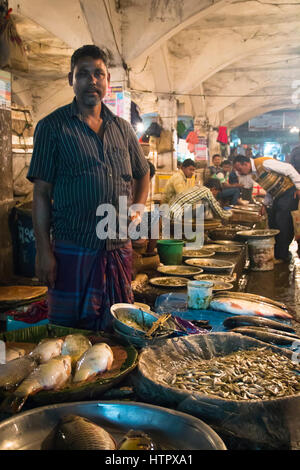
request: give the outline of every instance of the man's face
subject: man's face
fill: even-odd
[[[87,56],[79,59],[72,73],[69,73],[69,83],[73,88],[76,97],[78,101],[88,107],[93,107],[100,103],[106,94],[110,79],[110,76],[104,63],[101,59],[97,59]]]
[[[213,158],[213,162],[214,166],[215,166],[219,167],[221,164],[222,160],[220,156],[217,156]]]
[[[191,165],[190,166],[183,168],[182,169],[182,170],[184,173],[187,179],[188,178],[192,178],[193,174],[194,176],[195,171],[195,167]]]
[[[219,192],[219,190],[215,188],[210,188],[210,190],[214,197],[217,198],[217,196]]]
[[[238,162],[236,163],[235,163],[234,167],[237,172],[242,175],[247,175],[251,173],[251,163],[249,162],[244,162],[242,163]]]
[[[229,165],[225,164],[227,165],[222,165],[222,169],[227,173],[231,171],[231,165]]]

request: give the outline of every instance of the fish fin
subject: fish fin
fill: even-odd
[[[0,412],[6,413],[9,414],[14,414],[20,411],[25,403],[28,397],[27,396],[23,397],[19,397],[15,395],[9,395],[9,396],[5,398],[0,407]]]

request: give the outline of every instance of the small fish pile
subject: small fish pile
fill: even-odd
[[[73,415],[68,415],[63,417],[42,443],[42,450],[155,450],[157,447],[150,437],[142,431],[134,430],[130,430],[122,439],[118,446],[112,435],[103,428],[84,417]]]
[[[255,349],[236,352],[223,357],[216,357],[210,360],[187,361],[184,370],[183,369],[167,379],[169,385],[185,391],[196,392],[208,395],[213,395],[230,400],[267,400],[276,398],[280,398],[300,393],[300,367],[292,362],[289,358],[274,352],[266,348],[255,348]]]

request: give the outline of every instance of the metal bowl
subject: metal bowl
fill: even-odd
[[[227,270],[230,270],[234,268],[234,263],[227,261],[216,259],[212,259],[197,258],[193,259],[188,259],[184,262],[193,266],[197,266],[201,267],[204,271],[211,272]]]
[[[152,437],[162,450],[226,450],[225,444],[212,428],[199,419],[183,413],[157,406],[134,402],[102,401],[92,401],[90,402],[77,402],[66,404],[47,406],[34,409],[4,421],[0,423],[0,450],[40,450],[43,442],[63,416],[71,414],[82,416],[103,427],[111,433],[117,444],[130,429],[142,430]]]
[[[247,239],[260,239],[273,237],[279,234],[280,230],[274,229],[257,229],[255,230],[249,230],[239,231],[237,232],[237,236]]]
[[[156,277],[149,280],[150,284],[156,287],[163,288],[185,288],[187,287],[188,279],[183,277],[167,276],[169,277]]]
[[[204,271],[203,270],[197,267],[188,266],[184,265],[173,266],[164,265],[157,267],[157,271],[163,274],[172,276],[187,277],[191,277],[195,275],[200,274]]]
[[[119,303],[113,305],[110,310],[111,314],[113,317],[113,325],[115,325],[119,331],[132,336],[140,336],[144,337],[146,333],[146,330],[136,328],[127,324],[126,325],[126,321],[132,321],[143,327],[147,330],[151,328],[153,323],[159,318],[153,312],[145,311],[136,307],[133,304]]]
[[[206,258],[214,256],[215,252],[214,250],[207,247],[208,248],[204,247],[203,248],[194,250],[195,249],[191,249],[183,248],[183,259],[194,258]]]

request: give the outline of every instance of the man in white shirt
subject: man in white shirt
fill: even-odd
[[[242,175],[246,175],[251,174],[253,179],[267,192],[266,196],[263,202],[264,206],[268,208],[269,227],[273,229],[279,229],[280,233],[276,236],[275,253],[276,263],[290,261],[291,255],[289,251],[289,246],[293,239],[294,235],[293,223],[291,211],[296,210],[298,206],[298,199],[300,199],[300,175],[292,165],[267,157],[261,157],[256,159],[252,159],[238,154],[234,161],[235,169]]]

